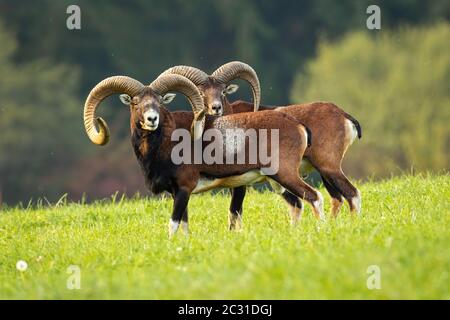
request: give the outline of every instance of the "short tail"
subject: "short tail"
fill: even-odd
[[[362,137],[362,129],[359,122],[354,118],[350,115],[346,113],[345,114],[346,118],[351,121],[354,125],[357,131],[357,135],[358,139],[361,139]]]

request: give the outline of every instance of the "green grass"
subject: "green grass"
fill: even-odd
[[[11,208],[0,211],[0,299],[83,299],[87,298],[204,299],[338,299],[415,299],[450,299],[449,269],[450,265],[450,175],[408,176],[359,185],[363,198],[363,212],[361,217],[352,219],[346,206],[337,220],[329,220],[324,223],[316,221],[308,206],[300,224],[296,228],[290,225],[285,204],[278,195],[268,192],[250,191],[245,200],[244,232],[227,232],[227,210],[230,198],[225,194],[192,196],[190,203],[190,220],[191,236],[185,237],[180,231],[172,241],[167,238],[167,227],[172,203],[170,199],[139,199],[119,201],[104,201],[89,205],[69,203],[53,207],[24,209]],[[68,290],[66,286],[68,265],[78,265],[81,270],[81,290]],[[379,265],[381,272],[381,290],[367,289],[367,268],[371,265]],[[16,264],[19,259],[28,262],[28,269],[24,272],[17,271]],[[322,189],[324,196],[329,200],[328,194]]]

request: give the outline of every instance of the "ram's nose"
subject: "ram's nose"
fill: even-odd
[[[151,131],[156,130],[159,124],[159,114],[155,112],[152,110],[151,110],[144,113],[143,118],[143,122],[141,122],[142,128],[145,130],[149,130]]]
[[[148,116],[146,119],[147,122],[152,125],[156,124],[156,123],[158,119],[158,117],[156,116]]]
[[[215,115],[222,115],[222,104],[216,102],[211,105],[212,114]]]

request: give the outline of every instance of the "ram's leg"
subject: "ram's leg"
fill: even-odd
[[[289,207],[289,214],[291,218],[291,222],[294,226],[300,219],[304,208],[301,199],[291,193],[278,183],[273,180],[268,180],[268,181],[272,188],[274,192],[279,193],[283,198],[285,200]]]
[[[307,201],[312,206],[313,212],[317,219],[325,220],[325,216],[323,210],[323,199],[322,195],[307,184],[298,176],[297,172],[290,172],[288,171],[284,172],[280,170],[278,174],[272,177],[276,181],[293,194],[298,197]]]
[[[187,207],[183,214],[181,218],[181,227],[183,232],[187,235],[189,234],[188,219],[188,212]],[[173,198],[175,202],[175,195],[173,195]]]
[[[296,196],[290,192],[286,190],[281,194],[283,198],[287,203],[290,209],[290,212],[291,222],[293,225],[297,224],[300,219],[303,212],[303,205],[301,199]]]
[[[359,214],[361,210],[361,198],[359,190],[355,187],[350,182],[342,171],[343,170],[336,170],[336,172],[331,172],[325,173],[326,180],[336,188],[343,196],[347,201],[350,207],[350,211],[353,213]]]
[[[341,208],[344,201],[344,199],[342,195],[337,188],[332,185],[327,179],[325,175],[321,175],[322,179],[324,185],[331,197],[331,208],[330,212],[332,217],[337,217],[338,214]]]
[[[242,230],[242,215],[243,211],[242,206],[246,191],[246,187],[244,186],[231,189],[232,197],[230,206],[228,220],[229,230]]]
[[[189,234],[188,221],[188,212],[187,207],[183,214],[181,220],[181,227],[184,233],[187,235]]]
[[[185,189],[181,188],[174,194],[174,202],[172,215],[171,219],[169,223],[169,237],[171,237],[175,234],[178,229],[184,213],[187,212],[187,206],[189,201],[190,193]]]

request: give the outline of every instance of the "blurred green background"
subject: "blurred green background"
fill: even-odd
[[[405,171],[449,171],[450,165],[450,5],[449,0],[335,1],[264,0],[116,1],[0,1],[0,202],[11,204],[44,196],[52,202],[68,192],[70,199],[78,200],[85,194],[88,200],[105,197],[117,191],[131,195],[137,192],[146,193],[143,180],[129,143],[129,113],[117,99],[112,98],[100,108],[100,113],[109,123],[112,133],[112,141],[107,147],[99,148],[90,143],[84,132],[82,121],[82,110],[85,98],[94,85],[107,76],[122,74],[131,76],[145,83],[149,82],[165,69],[175,64],[189,64],[211,72],[223,63],[233,60],[241,60],[252,65],[259,74],[263,92],[262,104],[275,105],[322,100],[332,101],[357,118],[363,126],[363,139],[355,143],[347,154],[344,167],[350,178],[381,178]],[[366,25],[366,9],[372,3],[381,7],[381,30],[367,30]],[[66,28],[67,6],[76,3],[81,9],[81,30],[70,30]],[[234,98],[250,98],[249,89],[243,85]],[[173,106],[186,109],[186,103],[178,96]]]

